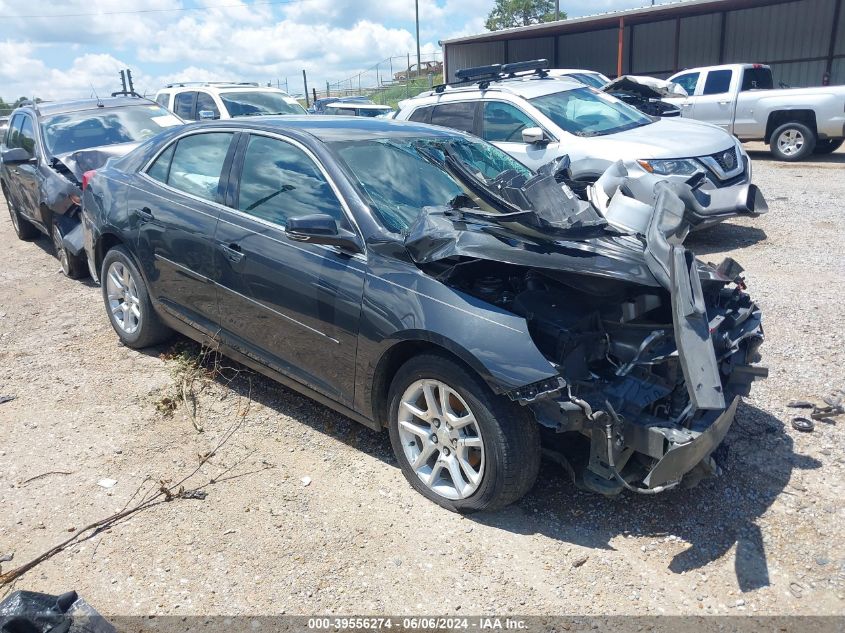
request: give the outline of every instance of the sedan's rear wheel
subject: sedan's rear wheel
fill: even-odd
[[[68,252],[63,243],[62,235],[57,223],[54,223],[52,230],[52,239],[56,256],[60,263],[63,273],[68,277],[72,279],[77,279],[83,277],[87,271],[87,265],[85,259],[79,256],[75,256]]]
[[[410,360],[397,373],[390,391],[390,435],[393,448],[404,475],[416,490],[445,508],[460,512],[497,509],[516,501],[532,487],[537,475],[540,459],[539,434],[535,423],[521,407],[493,393],[478,377],[452,360],[436,355],[423,355]]]
[[[128,252],[120,245],[108,251],[103,261],[101,272],[101,284],[104,302],[111,324],[123,343],[132,348],[143,348],[164,341],[172,333],[162,322],[152,306],[144,280]]]
[[[11,221],[16,234],[19,239],[25,241],[29,241],[38,237],[39,233],[38,229],[20,215],[20,214],[14,207],[4,187],[3,192],[8,210],[9,210]]]

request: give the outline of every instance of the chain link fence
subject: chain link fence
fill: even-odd
[[[442,81],[443,65],[441,52],[422,54],[419,65],[415,53],[387,58],[369,68],[337,82],[326,82],[325,86],[314,86],[317,98],[333,97],[364,96],[368,97],[377,104],[395,106],[398,101],[415,95]]]

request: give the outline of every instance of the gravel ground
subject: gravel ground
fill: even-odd
[[[268,380],[245,372],[201,384],[197,401],[202,433],[195,431],[184,405],[168,415],[160,410],[177,388],[180,362],[171,357],[185,342],[141,353],[122,347],[107,322],[96,286],[63,278],[46,239],[27,244],[16,240],[5,208],[0,217],[0,392],[17,398],[0,406],[0,554],[15,553],[4,572],[27,561],[88,524],[122,509],[145,479],[175,481],[190,473],[235,423],[241,424],[221,451],[188,483],[208,484],[206,500],[177,500],[156,506],[44,562],[21,578],[14,587],[54,593],[75,589],[106,616],[160,614],[575,614],[843,614],[845,610],[845,553],[840,526],[845,519],[845,419],[818,425],[814,433],[802,434],[789,427],[791,399],[815,400],[845,386],[845,319],[841,308],[845,285],[845,151],[796,166],[771,162],[765,153],[754,152],[755,178],[769,200],[771,212],[761,219],[724,224],[691,237],[690,246],[706,261],[731,255],[746,267],[749,288],[764,310],[767,339],[762,350],[771,378],[756,385],[728,436],[724,475],[692,489],[645,498],[628,494],[609,500],[577,490],[555,464],[544,464],[536,488],[519,503],[499,513],[460,517],[427,502],[405,482],[392,456],[387,435],[374,433]],[[110,489],[97,485],[104,477],[118,482]]]

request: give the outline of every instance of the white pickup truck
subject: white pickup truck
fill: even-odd
[[[689,69],[674,75],[668,79],[683,87],[689,96],[664,98],[680,108],[683,116],[719,125],[744,141],[761,140],[769,144],[773,155],[783,161],[798,161],[813,153],[831,153],[841,146],[845,137],[845,86],[774,89],[771,67],[760,64],[732,64]]]

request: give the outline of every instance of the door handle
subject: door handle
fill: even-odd
[[[220,243],[219,246],[227,260],[233,263],[239,263],[244,258],[244,254],[238,244],[234,243],[228,244]]]
[[[726,101],[727,100],[723,101],[719,101],[718,103],[721,105],[729,105],[730,103],[730,101]]]
[[[135,211],[135,212],[139,219],[142,223],[146,222],[150,222],[154,220],[154,216],[152,212],[147,206],[143,208]]]
[[[686,103],[681,103],[681,106],[686,108],[687,107],[691,107],[693,104],[689,102],[684,102]]]

